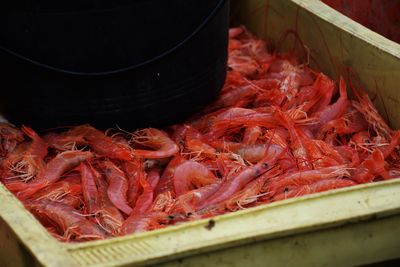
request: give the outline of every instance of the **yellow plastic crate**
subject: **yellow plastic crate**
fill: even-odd
[[[159,230],[102,241],[96,241],[77,244],[63,244],[52,238],[40,224],[4,186],[0,185],[0,266],[143,266],[147,265],[172,266],[352,266],[386,260],[400,257],[400,179],[346,188],[292,199],[220,216],[210,219],[191,222]],[[400,126],[400,89],[400,46],[354,22],[316,0],[232,0],[232,17],[234,21],[245,24],[251,31],[262,37],[277,42],[286,30],[295,30],[317,62],[310,62],[317,68],[337,79],[337,66],[341,64],[348,66],[358,73],[360,83],[373,94],[379,88],[376,105],[387,112],[392,127]],[[289,37],[284,46],[291,48],[293,43]]]

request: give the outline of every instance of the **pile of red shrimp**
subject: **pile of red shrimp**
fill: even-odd
[[[148,128],[129,133],[122,130],[100,131],[88,125],[82,125],[59,132],[46,133],[41,136],[25,125],[20,129],[5,123],[0,125],[1,180],[54,237],[62,241],[73,242],[107,238],[156,229],[183,222],[217,215],[302,195],[393,178],[400,176],[400,163],[397,148],[400,141],[400,132],[392,130],[381,117],[366,94],[354,89],[354,99],[349,100],[344,79],[337,82],[297,62],[295,56],[272,54],[267,51],[265,42],[254,37],[243,28],[230,29],[229,55],[227,80],[218,99],[201,112],[184,123],[161,130]]]

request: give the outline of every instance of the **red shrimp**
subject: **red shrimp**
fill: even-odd
[[[217,178],[215,176],[209,169],[202,164],[194,161],[188,160],[176,166],[173,178],[174,188],[177,197],[189,191],[193,187],[198,188],[215,182]]]
[[[352,106],[360,112],[368,123],[376,133],[379,136],[381,136],[390,141],[391,135],[392,137],[393,132],[379,113],[366,93],[362,93],[361,95],[353,90],[358,101],[352,101]]]
[[[108,186],[107,193],[110,200],[117,208],[123,212],[128,215],[132,212],[132,208],[128,204],[127,196],[128,188],[128,181],[123,171],[119,168],[113,163],[110,161],[106,160],[99,163],[99,167],[104,174],[107,179],[109,185]]]
[[[349,166],[350,167],[352,168],[359,165],[361,162],[361,160],[357,151],[353,149],[349,146],[337,146],[333,148],[342,156],[342,157]]]
[[[140,192],[139,192],[141,187],[139,182],[140,178],[140,177],[145,175],[143,168],[143,162],[139,160],[137,161],[130,161],[122,162],[122,168],[128,180],[128,185],[127,200],[130,207],[132,208],[134,207]]]
[[[5,180],[13,180],[17,179],[17,181],[22,182],[27,182],[33,179],[44,171],[45,167],[44,157],[47,155],[47,146],[41,137],[29,127],[23,126],[22,129],[23,132],[33,140],[28,144],[25,147],[22,154],[13,153],[10,157],[5,160],[5,164],[6,164],[9,171]]]
[[[93,223],[88,220],[76,210],[69,206],[62,203],[43,200],[41,201],[35,201],[27,204],[28,208],[36,215],[45,217],[52,222],[57,229],[66,239],[68,241],[72,240],[75,241],[103,239],[106,238],[106,233],[97,225]]]
[[[155,197],[154,201],[150,210],[155,211],[164,211],[171,208],[173,204],[175,197],[176,197],[174,188],[173,179],[176,167],[183,162],[187,160],[180,156],[176,156],[169,162],[167,166],[164,170],[157,186],[154,191],[154,195]]]
[[[215,149],[204,141],[205,137],[195,129],[189,126],[187,126],[187,131],[185,139],[185,148],[191,152],[194,153],[199,156],[203,155],[208,158],[215,159],[217,153]]]
[[[229,31],[229,38],[235,38],[242,34],[244,32],[244,28],[242,27],[237,27],[235,28],[230,28]]]
[[[241,208],[246,205],[256,202],[259,197],[270,193],[261,194],[263,186],[264,186],[265,182],[275,177],[281,173],[280,169],[275,167],[249,183],[240,191],[235,194],[222,204],[228,209],[232,211]]]
[[[353,134],[358,132],[367,130],[369,124],[365,120],[362,114],[356,110],[349,108],[347,113],[340,117],[336,119],[332,120],[321,126],[316,135],[316,139],[325,139],[329,138],[333,140],[339,135]]]
[[[349,177],[350,175],[347,165],[340,165],[336,166],[322,168],[314,170],[301,171],[293,173],[281,175],[279,178],[271,181],[268,186],[268,191],[270,191],[272,196],[280,193],[287,190],[285,188],[292,186],[297,187],[303,185],[314,183],[314,182],[327,179],[338,178]]]
[[[271,113],[263,113],[255,111],[250,109],[237,108],[233,108],[221,114],[215,120],[211,127],[210,132],[208,135],[217,138],[223,136],[228,129],[236,127],[260,126],[273,128],[277,126],[277,122],[274,117]]]
[[[134,214],[127,218],[121,227],[120,232],[121,235],[124,235],[152,230],[157,229],[162,227],[161,223],[166,223],[167,221],[168,214],[161,212],[151,212],[153,213],[139,214]]]
[[[287,128],[290,135],[290,147],[300,169],[303,170],[311,169],[312,167],[310,157],[307,150],[304,135],[300,129],[295,126],[294,122],[290,119],[288,115],[280,110],[277,110],[277,116],[280,120],[283,126]]]
[[[262,132],[261,127],[257,126],[248,126],[250,127],[246,127],[243,138],[242,143],[248,145],[253,145],[257,142],[258,138],[262,135]]]
[[[47,145],[60,151],[76,150],[80,147],[83,147],[87,145],[87,141],[85,140],[83,135],[77,135],[73,134],[69,131],[62,133],[47,133],[43,138]]]
[[[108,185],[104,178],[100,175],[95,181],[98,188],[98,192],[99,208],[96,214],[96,219],[99,225],[108,233],[113,235],[117,234],[124,221],[124,217],[120,212],[118,208],[113,205],[109,198],[107,193]]]
[[[83,136],[89,145],[94,151],[95,153],[105,157],[126,161],[132,160],[132,149],[127,145],[117,141],[112,138],[107,136],[102,132],[96,129],[89,125],[81,125],[70,130],[69,133],[70,136]]]
[[[226,180],[216,193],[206,200],[200,204],[199,208],[201,209],[205,207],[219,203],[226,200],[241,189],[248,183],[252,180],[261,175],[269,170],[271,165],[276,163],[272,161],[269,165],[266,161],[262,160],[258,164],[246,168],[238,174]]]
[[[212,111],[223,108],[228,107],[234,107],[245,106],[255,99],[257,90],[253,85],[244,85],[242,86],[234,87],[227,91],[222,93],[214,103],[207,107],[206,111]]]
[[[64,181],[60,181],[60,182],[55,183],[45,188],[34,195],[33,199],[36,200],[49,200],[57,202],[64,202],[63,199],[68,196],[76,197],[77,196],[81,194],[82,194],[82,186],[78,184],[75,184]]]
[[[315,193],[335,189],[352,186],[356,185],[356,183],[350,180],[342,179],[328,179],[324,180],[318,181],[312,184],[303,185],[295,188],[286,192],[281,193],[273,197],[273,200],[276,201],[282,200],[294,197],[298,197],[303,195]]]
[[[163,172],[159,182],[156,188],[155,189],[155,194],[157,195],[162,193],[166,191],[174,191],[173,177],[175,172],[176,167],[180,165],[182,163],[186,161],[186,159],[180,156],[173,157],[166,167]]]
[[[189,214],[195,212],[197,207],[200,203],[204,201],[216,192],[220,188],[222,184],[222,180],[217,180],[216,182],[199,188],[194,190],[189,191],[186,193],[179,196],[176,200],[170,212],[173,213],[180,213]]]
[[[305,139],[305,143],[307,151],[311,161],[314,168],[333,166],[340,165],[345,163],[345,159],[330,145],[323,141],[312,139]]]
[[[19,129],[12,125],[8,123],[0,122],[0,158],[5,157],[8,153],[13,152],[20,143],[23,142],[24,138],[23,134]]]
[[[134,149],[132,153],[134,155],[140,157],[154,159],[167,158],[175,155],[179,152],[179,148],[177,144],[169,138],[167,134],[157,129],[153,128],[147,128],[138,131],[134,133],[131,141],[138,144],[155,149],[155,150]]]
[[[340,95],[339,99],[334,103],[324,108],[319,112],[317,112],[314,116],[319,119],[318,120],[318,124],[315,124],[312,128],[314,131],[320,129],[318,128],[324,125],[330,121],[338,118],[342,116],[346,111],[350,103],[347,96],[346,85],[346,84],[343,78],[341,78],[339,87]]]
[[[263,144],[247,145],[240,143],[233,142],[217,141],[210,142],[214,147],[231,152],[240,155],[244,159],[252,163],[256,163],[258,162],[267,155],[271,158],[273,158],[277,155],[281,153],[285,149],[278,145],[272,144]]]
[[[249,55],[245,55],[239,50],[234,50],[229,53],[228,62],[228,67],[233,70],[247,77],[253,76],[254,75],[261,71],[261,67],[257,61],[250,56]]]
[[[321,73],[319,73],[315,81],[312,86],[309,86],[313,94],[303,94],[307,91],[304,87],[299,93],[298,100],[299,100],[298,104],[300,105],[306,102],[302,109],[302,110],[306,112],[310,112],[310,114],[321,112],[325,109],[324,108],[330,104],[333,94],[335,90],[334,83],[331,79]],[[307,97],[311,96],[311,98]],[[302,99],[300,98],[305,97]]]
[[[381,176],[384,179],[390,179],[391,177],[388,171],[385,166],[386,165],[385,158],[389,156],[399,143],[400,141],[400,131],[396,131],[393,136],[391,143],[386,147],[381,147],[374,150],[371,155],[368,156],[354,171],[351,179],[359,183],[363,183],[372,182],[377,176]]]
[[[150,183],[144,177],[140,177],[140,183],[143,189],[142,193],[138,198],[134,207],[131,213],[131,216],[137,214],[143,214],[147,212],[150,208],[153,202],[154,196],[154,189]]]
[[[92,159],[94,157],[93,153],[89,152],[75,151],[67,151],[59,154],[48,162],[44,171],[31,182],[27,183],[11,183],[6,186],[12,191],[18,191],[16,194],[19,199],[22,200],[29,198],[41,189],[45,187],[58,181],[62,175],[64,173],[78,166],[82,162]]]
[[[79,170],[81,175],[81,179],[83,198],[85,203],[85,207],[88,214],[93,214],[97,212],[99,208],[98,205],[99,199],[97,187],[95,181],[100,175],[97,173],[98,172],[86,163],[81,163],[79,167]]]

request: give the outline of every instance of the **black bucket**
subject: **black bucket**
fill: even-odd
[[[226,73],[229,9],[229,1],[195,0],[87,1],[86,5],[74,0],[62,5],[44,0],[32,1],[14,1],[0,12],[0,49],[1,85],[0,108],[5,117],[15,124],[27,124],[38,129],[42,129],[88,123],[100,128],[108,128],[117,125],[128,130],[149,126],[160,127],[181,121],[202,108],[217,96],[224,82]]]

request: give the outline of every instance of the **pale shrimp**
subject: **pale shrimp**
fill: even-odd
[[[174,141],[170,139],[166,133],[157,129],[153,128],[147,128],[135,132],[132,136],[131,142],[154,149],[156,150],[134,149],[132,152],[133,155],[136,156],[153,159],[166,158],[176,155],[179,151],[179,147]]]

